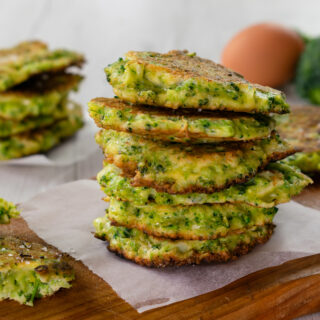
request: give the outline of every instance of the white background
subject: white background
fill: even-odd
[[[229,39],[239,30],[253,23],[264,21],[273,21],[301,30],[312,35],[320,34],[320,0],[168,0],[0,0],[0,47],[8,47],[27,39],[39,39],[48,42],[51,48],[63,47],[77,50],[85,54],[88,62],[83,71],[86,78],[76,99],[85,107],[90,99],[99,96],[112,96],[111,88],[106,82],[103,68],[129,50],[152,50],[165,52],[171,49],[188,49],[204,57],[219,61],[222,49]],[[20,202],[53,185],[76,179],[94,176],[101,166],[101,156],[96,154],[87,161],[75,165],[62,168],[10,167],[0,167],[0,196],[16,202]]]

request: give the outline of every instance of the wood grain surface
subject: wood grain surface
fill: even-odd
[[[90,319],[142,319],[146,320],[157,319],[167,320],[198,319],[248,320],[265,319],[293,319],[300,316],[320,311],[320,254],[290,261],[278,266],[269,268],[256,272],[238,280],[220,289],[183,301],[164,307],[148,311],[140,314],[116,294],[108,284],[88,270],[86,266],[70,257],[70,263],[75,269],[77,276],[72,288],[68,290],[62,290],[53,296],[36,302],[34,307],[22,306],[13,301],[6,301],[0,302],[0,320],[6,320],[75,319],[79,320]],[[0,227],[0,235],[14,235],[30,241],[43,241],[29,229],[23,218],[14,220],[10,225]],[[294,200],[320,210],[320,184],[318,178],[316,183],[307,189]]]

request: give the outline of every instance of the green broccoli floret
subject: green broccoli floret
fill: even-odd
[[[303,32],[299,30],[296,30],[296,32],[300,37],[303,41],[305,45],[309,43],[312,39],[313,41],[313,37],[310,36],[310,35]]]
[[[11,202],[9,202],[1,198],[0,199],[0,224],[6,224],[10,223],[10,219],[18,217],[20,214],[15,205]]]
[[[320,104],[320,37],[312,39],[307,42],[305,49],[300,58],[297,70],[296,77],[296,87],[298,92],[302,97],[307,98],[314,104]]]

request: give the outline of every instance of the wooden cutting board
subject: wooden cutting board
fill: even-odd
[[[52,320],[69,319],[85,320],[112,319],[142,319],[147,320],[166,319],[185,320],[202,319],[244,320],[271,319],[292,319],[310,313],[320,312],[320,253],[309,257],[293,260],[276,267],[269,268],[256,272],[238,280],[218,290],[164,307],[148,311],[140,314],[116,294],[108,284],[91,272],[81,263],[69,257],[70,263],[74,266],[77,277],[71,289],[60,291],[52,297],[37,301],[33,307],[22,306],[13,301],[6,301],[0,302],[0,320],[39,320],[48,319]],[[31,231],[23,219],[16,219],[9,225],[0,227],[0,234],[18,236],[30,241],[44,242]],[[308,188],[300,195],[294,199],[303,204],[320,210],[320,180],[317,179],[316,183]]]

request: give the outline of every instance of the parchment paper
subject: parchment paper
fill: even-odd
[[[73,164],[81,161],[85,159],[95,152],[98,152],[99,148],[94,142],[94,135],[98,130],[91,120],[85,122],[84,127],[77,132],[74,136],[64,141],[60,144],[48,152],[44,154],[39,154],[28,156],[22,158],[5,161],[0,161],[0,165],[11,165],[52,166],[65,166]]]
[[[77,259],[82,260],[91,270],[102,278],[125,300],[140,312],[196,296],[226,285],[231,282],[248,274],[263,268],[280,264],[288,260],[320,252],[320,238],[319,234],[320,220],[320,212],[293,202],[281,205],[275,220],[277,227],[273,236],[268,243],[257,248],[249,254],[232,263],[211,265],[189,266],[180,268],[152,269],[145,268],[120,258],[107,251],[105,242],[92,237],[93,228],[92,222],[96,217],[104,215],[107,204],[101,200],[103,194],[100,190],[97,182],[88,180],[80,180],[57,187],[38,195],[27,202],[21,205],[22,215],[29,225],[41,238]]]

